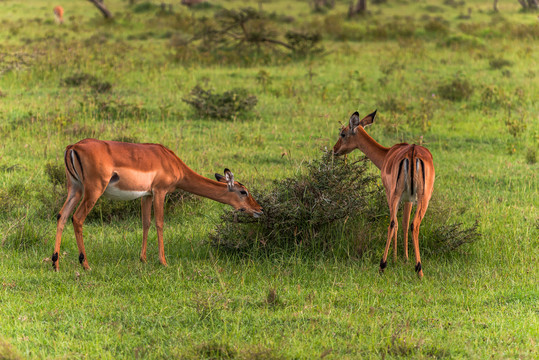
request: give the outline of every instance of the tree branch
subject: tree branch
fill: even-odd
[[[112,18],[112,14],[111,13],[106,7],[102,1],[103,0],[87,0],[94,4],[103,15],[105,19],[110,19]]]

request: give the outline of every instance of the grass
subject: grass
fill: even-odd
[[[538,329],[539,178],[535,159],[539,143],[538,63],[536,14],[520,13],[518,1],[499,3],[500,15],[490,14],[491,1],[467,1],[464,7],[447,6],[434,1],[370,3],[368,18],[344,22],[341,28],[332,27],[349,6],[340,2],[325,14],[314,14],[306,2],[262,2],[263,11],[293,18],[275,26],[283,33],[319,24],[325,55],[305,59],[267,58],[231,63],[177,62],[169,35],[190,34],[184,19],[212,16],[219,7],[190,10],[175,6],[176,17],[160,14],[158,8],[136,13],[125,1],[106,1],[116,20],[106,23],[88,1],[65,4],[65,26],[54,25],[51,4],[32,1],[2,1],[0,49],[0,358],[198,358],[281,359],[322,357],[326,359],[383,358],[537,358]],[[335,143],[339,129],[353,111],[370,112],[379,107],[379,119],[367,131],[384,145],[405,141],[425,144],[433,154],[437,173],[433,201],[447,201],[452,219],[470,227],[478,217],[482,239],[448,254],[422,253],[424,279],[418,282],[412,264],[402,261],[402,232],[399,236],[399,260],[390,259],[383,277],[377,271],[386,236],[384,229],[366,235],[353,232],[353,221],[328,235],[344,245],[321,255],[301,249],[228,253],[207,245],[225,206],[206,200],[185,202],[165,214],[165,247],[169,268],[162,268],[158,262],[155,229],[150,230],[147,265],[138,261],[143,229],[139,216],[130,214],[120,220],[96,214],[84,227],[85,244],[92,271],[84,272],[80,266],[72,226],[68,223],[63,236],[60,272],[54,273],[46,258],[51,256],[56,228],[54,196],[61,196],[61,184],[54,191],[47,174],[47,163],[61,165],[64,147],[87,136],[161,143],[171,148],[193,169],[208,177],[228,166],[247,188],[260,188],[305,171],[305,164]],[[245,119],[224,122],[198,117],[183,100],[196,85],[222,92],[241,87],[258,98],[258,104]],[[474,89],[467,99],[452,101],[439,96],[438,89],[458,76]],[[369,236],[375,246],[359,253],[355,246],[359,236]],[[93,82],[69,87],[62,82],[80,73]],[[392,21],[399,16],[390,32],[382,33],[379,28]],[[242,8],[245,2],[218,3],[227,8]],[[94,91],[91,84],[108,84],[105,92]],[[458,17],[472,7],[471,20]],[[406,24],[406,38],[394,35]]]

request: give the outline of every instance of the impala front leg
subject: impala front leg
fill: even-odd
[[[146,261],[147,240],[149,229],[151,225],[151,216],[152,196],[145,196],[141,198],[141,208],[143,228],[143,239],[141,252],[140,256],[140,260],[145,263]]]
[[[155,222],[156,226],[158,240],[159,258],[162,265],[167,266],[165,256],[163,236],[164,216],[164,203],[166,192],[158,192],[154,191],[153,202]]]

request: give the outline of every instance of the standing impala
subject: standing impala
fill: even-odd
[[[416,264],[415,269],[419,277],[423,278],[419,249],[419,243],[418,238],[420,225],[429,204],[433,189],[435,174],[432,156],[428,149],[418,145],[405,143],[397,144],[389,148],[383,147],[367,134],[363,127],[373,124],[376,114],[376,110],[361,120],[357,111],[349,119],[349,126],[342,129],[338,140],[333,149],[334,155],[342,155],[347,154],[357,148],[361,150],[381,171],[382,180],[385,190],[390,212],[390,222],[385,250],[380,263],[380,273],[384,270],[387,265],[388,252],[392,237],[394,237],[394,260],[397,256],[397,233],[398,227],[397,214],[399,203],[404,200],[403,222],[404,228],[404,241],[405,259],[408,260],[408,225],[413,203],[418,204],[411,227]]]
[[[62,7],[61,6],[57,6],[53,8],[53,12],[55,17],[56,22],[59,24],[63,24],[63,17],[64,11]]]
[[[160,263],[166,266],[163,240],[164,204],[166,194],[180,189],[233,206],[236,210],[243,211],[256,217],[263,214],[262,209],[243,185],[235,181],[232,173],[226,168],[223,175],[215,174],[217,181],[203,177],[192,170],[170,150],[160,144],[135,144],[111,141],[102,141],[94,139],[87,139],[66,147],[64,157],[68,191],[68,196],[58,216],[56,239],[52,260],[54,268],[57,272],[59,265],[59,253],[63,228],[68,218],[81,198],[81,202],[73,216],[74,231],[79,251],[79,261],[85,269],[90,269],[85,252],[82,229],[84,220],[102,194],[113,199],[126,200],[141,198],[143,238],[140,260],[145,262],[148,230],[151,224],[151,209],[153,205],[157,233]]]

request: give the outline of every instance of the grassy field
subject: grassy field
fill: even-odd
[[[277,38],[283,41],[286,30],[319,31],[324,53],[300,56],[283,49],[202,50],[195,45],[177,45],[222,8],[237,9],[247,6],[245,1],[212,2],[212,6],[189,10],[174,2],[173,13],[161,13],[156,2],[106,0],[115,20],[106,22],[88,1],[64,1],[65,23],[57,26],[51,12],[57,1],[3,1],[0,9],[0,359],[40,358],[325,359],[387,358],[537,358],[539,337],[539,170],[539,25],[536,13],[521,12],[517,1],[500,1],[498,14],[491,11],[492,1],[369,1],[369,14],[347,21],[348,2],[337,0],[335,8],[316,14],[307,1],[251,1],[252,8],[265,10]],[[64,147],[87,137],[160,143],[172,149],[188,166],[208,178],[228,167],[247,188],[266,189],[275,181],[302,173],[307,163],[335,144],[340,127],[355,110],[367,114],[378,108],[379,118],[367,131],[385,146],[398,142],[423,143],[433,153],[437,176],[433,200],[443,204],[449,218],[470,225],[479,220],[480,240],[447,254],[421,254],[425,278],[418,280],[411,263],[403,263],[401,244],[397,263],[390,256],[384,276],[377,274],[387,230],[365,235],[348,223],[327,235],[342,247],[319,253],[301,247],[230,253],[207,244],[226,206],[204,199],[189,199],[165,213],[165,249],[169,266],[165,269],[158,262],[155,228],[150,229],[147,264],[138,261],[143,228],[137,212],[109,215],[106,205],[97,208],[83,228],[90,272],[81,270],[72,225],[65,225],[59,273],[53,272],[50,261],[56,228],[56,216],[64,200],[65,186],[51,180],[51,170],[62,168]],[[258,103],[251,113],[228,120],[200,118],[184,100],[197,84],[218,93],[240,87],[257,97]],[[357,252],[353,244],[364,235],[378,240],[367,251]],[[76,83],[72,80],[81,74],[88,77]],[[359,150],[349,157],[360,158]]]

